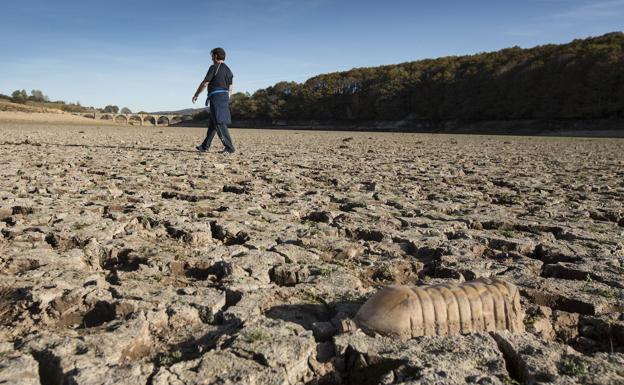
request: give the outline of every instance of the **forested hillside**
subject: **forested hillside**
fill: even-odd
[[[451,120],[467,122],[490,120],[551,120],[624,118],[624,33],[619,32],[560,45],[546,45],[528,49],[515,47],[495,52],[417,61],[371,68],[358,68],[348,71],[319,75],[302,83],[282,82],[256,92],[252,95],[239,93],[232,96],[232,110],[237,119],[267,120],[362,121],[396,121],[406,119],[416,121],[446,121]]]

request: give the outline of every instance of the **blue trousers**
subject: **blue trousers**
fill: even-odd
[[[229,133],[228,129],[227,124],[223,123],[217,123],[216,117],[211,108],[210,118],[209,121],[207,134],[201,146],[204,150],[208,150],[210,147],[215,134],[217,134],[221,140],[225,148],[225,150],[232,153],[235,152],[235,148]]]

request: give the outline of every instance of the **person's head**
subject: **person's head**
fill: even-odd
[[[224,49],[220,47],[218,47],[211,50],[212,59],[216,61],[219,60],[225,60],[226,54]]]

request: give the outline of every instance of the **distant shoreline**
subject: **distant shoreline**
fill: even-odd
[[[62,112],[34,112],[12,111],[0,111],[0,123],[35,123],[58,124],[87,125],[116,125],[108,120],[95,120],[74,115],[70,113]]]
[[[594,120],[538,121],[529,120],[507,121],[489,121],[466,123],[454,122],[407,122],[403,121],[393,122],[368,122],[356,123],[334,122],[304,121],[296,122],[234,121],[232,127],[248,129],[256,129],[332,131],[375,132],[386,132],[448,134],[525,136],[558,136],[591,137],[624,138],[624,120]],[[182,124],[172,126],[204,127],[207,125],[207,121],[187,121]]]
[[[624,120],[566,121],[547,122],[531,121],[488,121],[465,124],[460,124],[456,122],[446,122],[442,124],[428,124],[410,125],[405,122],[365,122],[360,124],[339,122],[297,122],[291,125],[284,122],[275,123],[262,121],[235,121],[232,127],[243,129],[296,130],[324,131],[367,132],[380,132],[480,135],[527,136],[581,137],[624,138]],[[105,120],[96,120],[73,115],[68,113],[63,113],[0,111],[0,123],[47,124],[63,124],[92,126],[111,125],[132,128],[141,126],[120,124]],[[181,123],[167,126],[171,128],[198,127],[206,127],[207,121],[186,121]],[[166,126],[153,126],[161,128]]]

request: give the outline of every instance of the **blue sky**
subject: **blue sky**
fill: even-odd
[[[314,75],[359,67],[398,63],[426,58],[491,51],[515,45],[527,47],[548,43],[559,43],[624,29],[624,0],[532,0],[516,1],[494,0],[430,1],[404,0],[243,0],[207,1],[113,0],[105,1],[28,0],[3,2],[0,11],[0,93],[9,94],[16,89],[41,89],[52,99],[66,100],[99,107],[109,104],[128,107],[135,111],[171,110],[192,107],[190,99],[208,67],[210,49],[221,45],[228,53],[227,62],[234,71],[234,90],[251,92],[283,80],[301,82]]]

